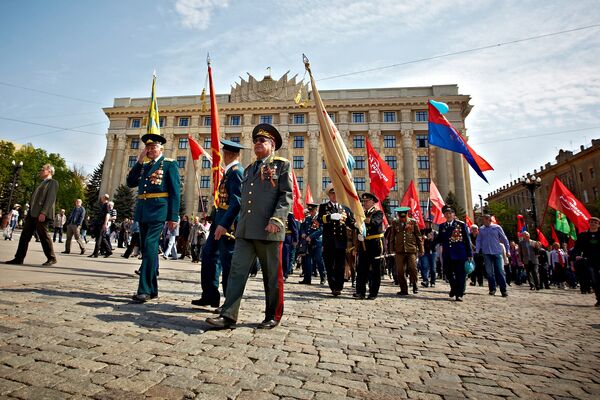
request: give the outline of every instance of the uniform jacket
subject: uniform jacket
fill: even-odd
[[[383,223],[383,216],[384,218],[383,212],[374,207],[366,211],[365,216],[370,219],[369,223],[365,222],[366,228],[366,237],[383,233],[384,232]]]
[[[418,223],[415,219],[407,218],[406,223],[402,223],[397,219],[393,220],[391,228],[390,239],[391,243],[390,246],[396,253],[423,253],[423,243],[421,233],[418,226]]]
[[[47,220],[51,221],[55,215],[55,203],[58,191],[59,185],[57,181],[51,178],[43,180],[35,190],[31,199],[29,213],[28,215],[34,218],[38,218],[40,214],[44,214]]]
[[[287,218],[286,225],[286,236],[290,235],[289,241],[290,239],[290,243],[297,243],[299,240],[299,227],[297,222],[294,217],[293,213],[289,213]]]
[[[323,228],[323,242],[325,248],[345,249],[348,241],[346,227],[353,227],[355,222],[351,210],[347,207],[343,206],[338,203],[335,206],[330,200],[329,202],[319,205],[319,209],[317,219],[321,224]],[[331,214],[338,213],[342,214],[342,220],[331,220]]]
[[[180,204],[180,180],[178,166],[175,160],[165,158],[162,156],[155,163],[148,162],[143,164],[137,163],[131,169],[127,177],[127,185],[131,188],[138,187],[138,195],[157,193],[168,193],[168,197],[150,198],[143,199],[138,197],[136,204],[135,216],[134,219],[139,222],[154,222],[177,221]]]
[[[284,158],[271,155],[264,162],[256,161],[245,169],[241,184],[241,206],[239,219],[235,234],[236,238],[240,238],[256,240],[283,241],[285,237],[285,222],[290,211],[292,202],[292,184],[289,160]],[[265,229],[270,222],[276,225],[281,229],[276,233],[269,233]]]
[[[305,235],[311,239],[311,243],[317,242],[321,242],[322,238],[323,230],[318,220],[317,216],[314,217],[310,215],[308,215],[302,223],[300,229],[300,235]]]
[[[441,243],[443,251],[442,253],[444,258],[454,260],[465,260],[468,258],[473,256],[472,246],[470,241],[469,232],[465,223],[456,219],[449,223],[445,222],[439,225],[439,233],[434,242],[434,246]]]
[[[244,173],[244,169],[239,163],[230,167],[223,177],[219,184],[218,190],[219,194],[219,205],[214,216],[214,221],[215,227],[221,225],[229,231],[235,231],[235,226],[239,218],[241,206],[241,185]]]

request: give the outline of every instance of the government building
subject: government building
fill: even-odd
[[[434,182],[444,198],[450,190],[455,193],[458,203],[471,214],[473,208],[468,166],[461,155],[428,145],[428,100],[432,98],[447,103],[450,109],[446,117],[466,138],[465,120],[472,107],[469,103],[470,96],[459,94],[457,85],[436,85],[425,87],[323,90],[319,92],[329,113],[357,164],[352,174],[358,193],[370,190],[366,143],[367,138],[396,174],[396,184],[389,196],[391,207],[397,206],[412,179],[418,189],[422,209],[427,209],[430,181]],[[230,93],[217,95],[221,138],[240,142],[248,149],[242,151],[242,164],[247,167],[253,160],[251,131],[259,123],[272,123],[283,136],[283,145],[277,154],[290,159],[303,195],[308,184],[316,203],[326,199],[324,189],[330,181],[319,142],[319,127],[312,97],[308,90],[308,84],[293,77],[289,79],[287,73],[277,80],[267,75],[260,81],[250,75],[233,86]],[[178,161],[182,178],[184,207],[187,214],[195,214],[201,209],[200,198],[205,205],[211,202],[211,175],[210,162],[204,158],[194,164],[188,145],[188,134],[195,139],[210,153],[210,110],[199,96],[158,97],[161,132],[167,139],[164,155]],[[140,150],[140,138],[145,132],[150,98],[116,98],[112,107],[102,109],[110,121],[108,130],[101,193],[114,194],[115,188],[124,183],[129,168],[135,164]]]

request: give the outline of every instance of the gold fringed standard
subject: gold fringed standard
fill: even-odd
[[[200,98],[201,100],[201,112],[203,112],[203,113],[207,111],[206,92],[206,88],[203,88]]]

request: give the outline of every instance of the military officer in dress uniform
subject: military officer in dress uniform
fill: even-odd
[[[283,244],[282,255],[283,261],[282,259],[283,268],[284,280],[287,280],[288,276],[292,273],[293,267],[293,261],[295,254],[295,248],[298,243],[299,237],[299,229],[298,224],[294,217],[294,213],[290,212],[287,218],[286,225],[285,238]]]
[[[223,160],[226,165],[223,177],[218,185],[218,206],[213,215],[213,222],[206,242],[202,252],[201,277],[202,294],[200,299],[192,300],[192,305],[218,307],[220,303],[219,282],[219,276],[222,271],[222,281],[223,291],[225,295],[228,280],[235,241],[234,231],[239,217],[241,196],[241,184],[244,170],[239,161],[240,151],[244,148],[238,143],[227,140],[220,140],[223,147]]]
[[[283,313],[283,275],[281,257],[281,249],[285,234],[285,222],[290,211],[292,202],[292,184],[290,163],[287,159],[275,156],[273,152],[281,147],[282,139],[276,128],[269,124],[259,124],[253,129],[252,136],[257,160],[246,169],[242,180],[240,217],[235,233],[236,240],[225,300],[219,317],[206,319],[207,323],[218,328],[231,328],[237,320],[239,308],[251,267],[257,257],[260,262],[265,290],[266,301],[265,318],[259,328],[272,329],[279,324]]]
[[[139,188],[134,220],[139,222],[140,228],[140,250],[143,255],[137,292],[133,297],[134,302],[143,303],[158,296],[157,274],[158,270],[158,248],[160,236],[166,220],[170,229],[174,229],[177,225],[180,202],[180,179],[177,162],[172,159],[165,158],[162,153],[162,149],[167,140],[162,136],[154,133],[142,135],[141,139],[145,146],[138,156],[137,162],[128,173],[127,184],[130,188]],[[143,162],[146,157],[151,161]]]
[[[406,278],[406,272],[408,272],[413,293],[418,293],[417,283],[418,279],[417,268],[417,252],[421,257],[423,254],[423,246],[421,234],[416,220],[408,217],[409,207],[399,207],[395,209],[397,213],[398,218],[392,221],[390,237],[390,247],[394,250],[397,276],[401,290],[397,294],[401,296],[408,296],[408,288]]]
[[[442,257],[445,274],[449,281],[451,289],[449,295],[451,297],[455,297],[456,301],[462,301],[465,291],[466,276],[465,267],[466,260],[472,260],[473,256],[468,229],[465,223],[457,219],[456,220],[455,209],[446,204],[442,209],[446,222],[439,225],[439,235],[434,239],[433,246],[441,243],[442,249]]]
[[[348,241],[347,227],[354,227],[355,222],[350,209],[338,203],[333,185],[331,184],[325,189],[330,201],[320,205],[317,217],[323,228],[322,243],[324,263],[327,273],[328,284],[332,292],[333,296],[339,296],[343,288],[346,253]]]
[[[300,230],[300,237],[307,242],[307,253],[303,260],[303,280],[298,283],[303,284],[311,284],[311,281],[315,267],[318,271],[321,279],[321,284],[325,284],[325,271],[323,259],[322,227],[317,217],[317,210],[319,206],[317,204],[308,203],[307,206],[309,213],[301,225]]]
[[[382,259],[377,257],[383,256],[383,240],[384,236],[383,221],[383,212],[377,209],[374,204],[378,202],[377,196],[367,192],[362,194],[361,199],[365,214],[366,236],[359,234],[357,275],[356,284],[356,292],[353,296],[359,299],[364,299],[366,294],[366,288],[367,282],[369,287],[369,294],[368,299],[375,299],[378,294],[381,281],[381,267]]]

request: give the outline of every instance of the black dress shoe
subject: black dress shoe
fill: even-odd
[[[279,325],[279,321],[271,320],[265,320],[257,327],[260,329],[272,329]]]
[[[99,256],[96,254],[92,254],[87,257],[89,258],[96,258]]]
[[[104,258],[108,258],[108,257],[112,256],[113,253],[111,251],[110,253],[106,253],[104,256]]]
[[[147,294],[136,294],[132,296],[132,299],[134,303],[144,303],[151,299],[151,296]]]
[[[62,251],[61,254],[70,254],[70,251]]]
[[[451,290],[449,293],[449,297],[454,297],[454,292]]]
[[[222,316],[218,316],[220,317],[212,318],[207,318],[206,321],[208,324],[219,329],[227,329],[231,328],[235,325],[235,321],[229,318]]]
[[[413,285],[413,292],[414,294],[418,293],[418,288],[416,283],[414,284]]]
[[[47,261],[42,264],[42,266],[49,266],[57,263],[57,260],[55,259],[48,259]]]
[[[377,298],[377,296],[375,295],[370,295],[366,298],[369,300],[373,300]]]
[[[14,259],[11,260],[3,262],[6,264],[20,265],[24,264],[22,260]]]
[[[80,254],[81,255],[85,254],[86,250],[85,249],[81,249]]]
[[[458,302],[462,302],[463,301],[462,297],[458,296],[456,296],[456,301]]]
[[[208,299],[201,299],[192,300],[191,303],[192,305],[199,306],[204,306],[219,307],[219,301],[216,302],[207,300]]]
[[[398,294],[396,295],[401,296],[407,296],[410,294],[406,291],[407,292],[401,291],[400,291],[396,293]]]
[[[365,294],[361,294],[355,293],[354,292],[353,297],[359,300],[361,300],[365,299]]]
[[[300,284],[304,284],[309,285],[312,283],[309,281],[302,280],[302,281],[297,282]]]

